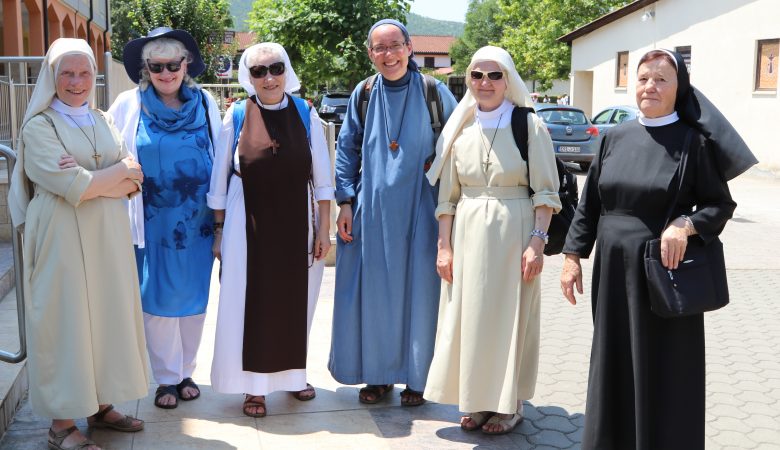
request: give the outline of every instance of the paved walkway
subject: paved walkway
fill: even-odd
[[[494,437],[462,432],[457,425],[459,414],[456,407],[432,404],[416,408],[401,408],[397,392],[383,404],[367,407],[357,403],[357,387],[337,384],[327,372],[334,275],[333,268],[327,268],[311,336],[310,379],[319,396],[311,402],[298,402],[283,392],[268,396],[268,417],[260,419],[245,418],[240,411],[241,396],[215,394],[209,387],[209,367],[213,349],[217,288],[214,289],[195,379],[204,388],[201,400],[180,403],[178,409],[167,411],[152,406],[153,385],[147,398],[118,407],[147,421],[145,430],[134,435],[96,431],[91,436],[108,449],[468,449],[540,449],[579,448],[583,423],[591,332],[590,304],[586,296],[573,308],[561,297],[558,282],[561,260],[548,257],[543,278],[542,343],[538,385],[535,398],[525,405],[526,419],[512,434]],[[780,288],[780,180],[751,173],[732,184],[733,195],[739,204],[736,216],[724,231],[732,305],[706,316],[708,373],[706,433],[708,449],[780,449],[780,313],[774,297]],[[42,449],[49,423],[33,415],[26,401],[0,445],[1,449]],[[588,280],[591,266],[585,265]]]

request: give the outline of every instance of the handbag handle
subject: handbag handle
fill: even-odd
[[[678,187],[673,200],[668,209],[665,218],[665,222],[661,232],[667,228],[671,220],[672,213],[677,205],[678,199],[683,186],[684,175],[686,171],[688,159],[689,147],[694,133],[694,129],[689,129],[686,135],[679,165],[678,166],[678,170],[679,180]]]

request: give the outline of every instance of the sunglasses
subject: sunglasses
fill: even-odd
[[[485,72],[474,70],[470,72],[471,79],[478,80],[482,80],[485,74],[489,80],[495,81],[499,80],[503,78],[503,72],[499,71]]]
[[[258,65],[249,67],[249,72],[253,78],[263,78],[269,73],[273,76],[279,76],[285,73],[285,66],[284,62],[277,62],[266,66],[262,65]]]
[[[158,74],[163,72],[163,70],[167,68],[168,71],[173,73],[178,72],[181,68],[182,63],[185,58],[184,57],[178,62],[158,63],[152,62],[147,59],[146,64],[148,70],[152,73]]]

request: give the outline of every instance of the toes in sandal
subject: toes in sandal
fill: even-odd
[[[359,394],[359,402],[366,404],[375,404],[382,400],[395,386],[392,384],[385,385],[368,385],[360,389]],[[368,397],[373,395],[373,399]]]
[[[493,412],[484,411],[479,412],[475,412],[464,415],[461,419],[460,425],[463,431],[474,431],[480,428],[493,416]],[[467,425],[469,419],[476,424],[472,426]]]
[[[110,422],[105,419],[107,414],[114,409],[114,405],[108,405],[108,406],[94,415],[88,418],[88,424],[90,427],[101,428],[105,428],[123,432],[136,432],[142,430],[144,427],[144,423],[142,420],[134,418],[133,416],[125,415],[119,420]],[[141,423],[134,424],[135,421],[139,421]]]
[[[316,392],[311,384],[307,383],[306,389],[299,391],[294,391],[290,394],[296,399],[300,401],[308,401],[314,399],[316,396]]]
[[[173,409],[177,408],[178,404],[178,395],[177,386],[171,385],[165,386],[159,386],[156,390],[155,394],[154,405],[159,408],[166,409]],[[165,404],[161,403],[161,399],[167,395],[173,396],[176,401],[171,404]]]
[[[244,414],[250,417],[260,418],[266,416],[267,412],[266,407],[265,400],[263,396],[253,396],[245,393],[245,399],[242,408]],[[251,412],[248,408],[255,408],[255,412]],[[262,412],[257,412],[257,408],[262,408]],[[256,399],[263,399],[260,401],[256,401]]]
[[[485,425],[492,425],[496,424],[501,426],[501,429],[497,431],[489,431],[482,427],[482,433],[492,435],[497,435],[506,434],[512,431],[523,419],[522,414],[516,413],[508,418],[500,418],[497,414],[488,419]]]
[[[79,430],[75,425],[57,432],[50,428],[48,434],[48,448],[52,450],[73,450],[84,449],[90,446],[94,446],[98,445],[94,441],[87,439],[71,446],[65,448],[62,444],[67,437]]]
[[[176,390],[180,399],[184,401],[189,401],[194,400],[200,397],[200,389],[189,376],[181,381],[177,386],[176,384]],[[191,388],[197,390],[197,394],[193,396],[187,397],[184,396],[183,393],[184,388]]]
[[[410,407],[415,406],[419,406],[425,403],[426,401],[423,397],[423,393],[418,391],[413,390],[407,387],[400,393],[401,399],[401,405]]]

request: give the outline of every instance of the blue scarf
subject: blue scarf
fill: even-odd
[[[175,110],[166,106],[160,99],[157,94],[155,89],[149,87],[141,91],[141,102],[145,112],[158,127],[169,132],[181,130],[196,130],[206,126],[206,111],[203,105],[202,94],[200,88],[192,88],[182,85],[179,91],[179,97],[183,103],[180,109]]]

